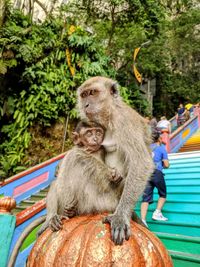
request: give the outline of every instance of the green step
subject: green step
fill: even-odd
[[[36,202],[38,201],[44,198],[45,197],[37,195],[33,195],[28,199]]]
[[[12,214],[15,215],[23,210],[21,209],[16,208],[12,210]]]
[[[188,223],[181,222],[183,223],[178,223],[167,221],[155,221],[151,220],[149,221],[147,220],[148,225],[150,230],[154,232],[161,232],[175,234],[184,235],[187,233],[188,236],[200,236],[200,224]]]
[[[22,205],[18,205],[17,204],[16,209],[21,211],[25,209],[27,207],[20,206]]]
[[[169,250],[169,252],[171,256],[173,261],[174,267],[200,267],[200,256],[195,256],[194,254],[178,252],[178,251]]]
[[[31,204],[24,203],[23,201],[19,203],[18,207],[21,208],[25,209],[33,205],[34,204],[29,205]]]
[[[49,190],[49,186],[48,186],[37,193],[32,195],[27,199],[23,200],[19,203],[18,204],[16,208],[12,210],[12,214],[15,215],[20,212],[33,205],[38,201],[45,198],[46,197]]]
[[[172,234],[159,232],[155,232],[155,233],[158,237],[164,244],[168,250],[174,250],[174,251],[178,250],[179,252],[188,253],[192,253],[196,255],[196,256],[200,255],[200,237],[194,237],[182,235]]]
[[[37,196],[43,198],[47,196],[47,194],[46,193],[42,193],[41,191],[38,193],[33,195],[34,197]]]
[[[36,201],[30,200],[26,199],[28,200],[24,200],[20,203],[23,203],[27,205],[31,205],[30,206],[36,203],[34,202]]]
[[[48,193],[50,187],[49,186],[45,188],[40,191],[40,192],[44,192]]]

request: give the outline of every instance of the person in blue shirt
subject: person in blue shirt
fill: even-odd
[[[168,220],[167,218],[163,216],[162,211],[162,209],[166,200],[167,193],[166,189],[166,185],[163,172],[162,173],[163,167],[168,168],[169,166],[168,155],[164,145],[162,143],[162,139],[160,133],[156,132],[157,133],[153,133],[153,144],[151,144],[152,157],[155,165],[155,170],[147,184],[146,188],[143,194],[142,202],[141,207],[141,218],[144,224],[148,227],[147,223],[146,222],[146,217],[149,205],[149,204],[153,203],[153,192],[155,187],[156,187],[158,191],[159,197],[156,209],[153,214],[152,219],[157,220],[164,221]]]

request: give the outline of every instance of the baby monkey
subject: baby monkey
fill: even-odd
[[[119,200],[119,194],[115,192],[122,179],[121,175],[118,174],[115,168],[108,167],[104,162],[104,149],[102,145],[104,137],[105,130],[102,126],[95,122],[80,121],[72,135],[75,146],[68,152],[60,163],[57,172],[58,176],[51,186],[47,196],[47,215],[46,220],[38,232],[38,236],[48,227],[50,227],[52,231],[57,231],[62,228],[62,219],[70,218],[77,215],[92,213],[97,213],[107,211],[109,212],[115,209]]]

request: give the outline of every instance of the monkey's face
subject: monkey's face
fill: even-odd
[[[113,89],[116,84],[115,82],[110,79],[102,77],[94,77],[85,82],[78,90],[78,100],[79,108],[81,115],[82,118],[87,118],[90,120],[98,122],[104,126],[109,119],[110,114],[110,110],[114,98],[117,94],[117,91],[115,87],[115,96]]]
[[[99,150],[103,141],[104,135],[104,131],[102,128],[98,127],[93,127],[95,128],[82,128],[79,134],[80,138],[80,142],[85,149],[90,152],[94,152]]]

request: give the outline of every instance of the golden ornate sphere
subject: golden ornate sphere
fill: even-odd
[[[10,213],[12,209],[14,209],[16,206],[16,202],[14,198],[7,196],[6,197],[0,198],[0,213]]]
[[[54,267],[63,267],[67,266],[72,267],[109,267],[113,266],[118,267],[173,267],[171,259],[167,251],[159,239],[151,232],[147,229],[131,221],[131,228],[132,234],[129,240],[124,242],[122,246],[117,246],[111,241],[110,232],[110,225],[101,223],[104,215],[88,215],[86,216],[75,217],[69,220],[64,221],[63,229],[57,232],[52,232],[49,228],[39,237],[32,250],[28,259],[27,267]]]

